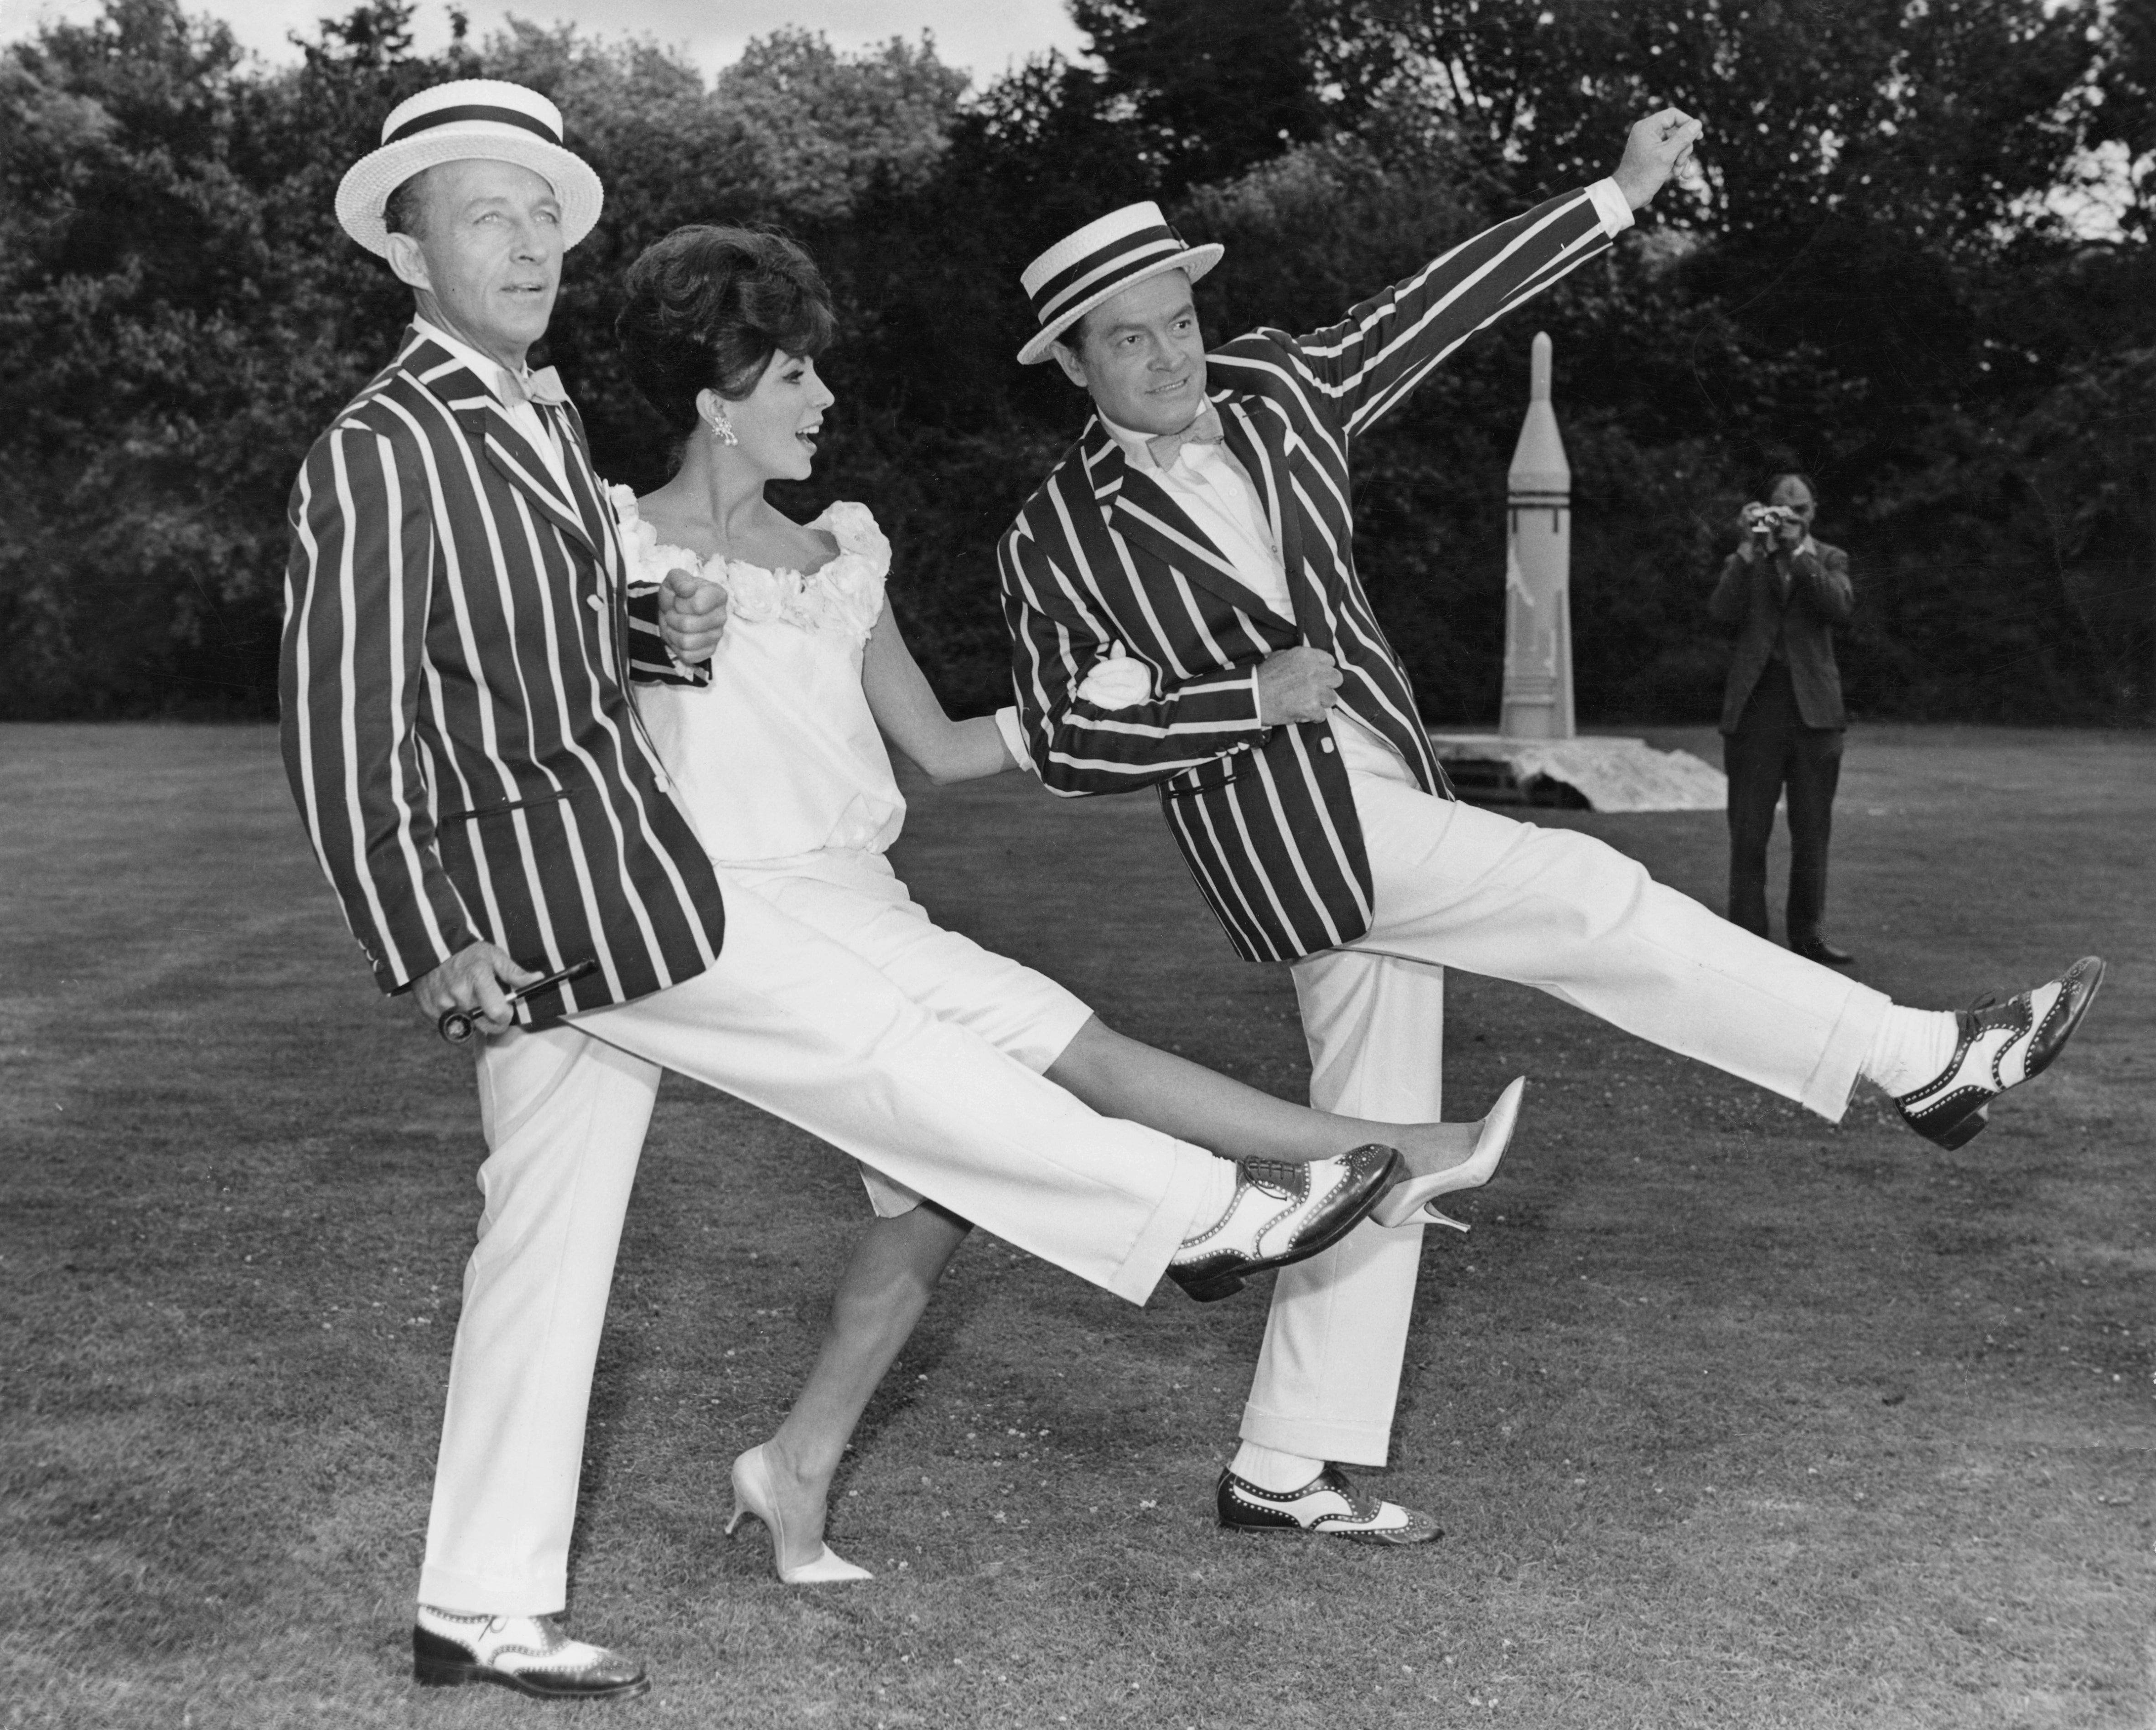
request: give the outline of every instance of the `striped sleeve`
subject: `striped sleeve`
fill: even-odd
[[[476,939],[465,910],[439,860],[416,736],[432,566],[433,525],[417,461],[404,468],[395,439],[348,420],[334,428],[311,450],[294,489],[280,665],[281,739],[287,774],[312,845],[383,990],[400,991]]]
[[[1295,340],[1304,382],[1340,432],[1360,435],[1401,401],[1428,372],[1469,338],[1609,247],[1614,236],[1609,194],[1599,185],[1560,196],[1460,244],[1404,280],[1354,306],[1339,323]]]
[[[1127,644],[1127,653],[1152,670],[1151,700],[1111,710],[1078,696],[1079,685],[1118,641],[1108,623],[1077,585],[1065,579],[1020,519],[1004,536],[998,551],[1006,620],[1012,637],[1018,718],[1029,755],[1045,787],[1066,796],[1134,791],[1261,738],[1254,662],[1242,668],[1209,667],[1186,677],[1163,676],[1143,643]]]
[[[665,640],[658,619],[661,584],[633,580],[626,585],[628,665],[632,683],[698,687],[709,684],[712,671],[709,660],[690,664],[677,660]]]

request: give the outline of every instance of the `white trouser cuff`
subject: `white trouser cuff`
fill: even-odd
[[[1885,993],[1851,980],[1847,998],[1810,1076],[1804,1084],[1799,1103],[1829,1121],[1838,1122],[1845,1114],[1863,1064],[1893,1003]]]
[[[1383,1468],[1388,1461],[1391,1425],[1358,1425],[1264,1409],[1254,1404],[1246,1404],[1240,1430],[1240,1440],[1266,1448],[1339,1464]]]
[[[558,1614],[566,1607],[566,1565],[521,1576],[481,1573],[427,1562],[422,1568],[417,1601],[437,1609],[467,1614],[548,1616]]]

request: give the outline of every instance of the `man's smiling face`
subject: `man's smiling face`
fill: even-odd
[[[1118,425],[1151,435],[1178,432],[1188,425],[1204,403],[1207,372],[1204,346],[1187,274],[1178,269],[1147,279],[1127,289],[1088,313],[1080,323],[1080,343],[1075,352],[1059,343],[1052,350],[1069,378],[1089,391],[1100,413]]]
[[[416,289],[422,314],[506,366],[521,367],[528,347],[544,336],[557,293],[563,250],[560,204],[550,183],[531,170],[501,160],[468,160],[443,163],[424,171],[421,234],[390,235],[390,261],[398,277]]]

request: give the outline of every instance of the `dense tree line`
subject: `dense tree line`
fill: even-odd
[[[1808,468],[1822,484],[1824,532],[1852,549],[1861,596],[1844,665],[1859,713],[1994,720],[2142,721],[2156,695],[2156,14],[2101,0],[1071,0],[1095,53],[1083,64],[1046,55],[978,92],[920,42],[848,56],[800,32],[762,39],[713,81],[663,49],[525,26],[428,58],[412,53],[408,0],[382,0],[321,25],[295,67],[266,67],[174,0],[110,0],[95,24],[47,27],[0,61],[0,715],[268,711],[290,475],[327,415],[384,359],[408,302],[335,226],[333,187],[403,95],[450,75],[505,75],[554,95],[608,188],[602,226],[572,257],[550,350],[585,410],[603,473],[648,486],[669,459],[656,428],[617,374],[609,325],[619,276],[639,249],[680,222],[716,218],[783,224],[825,262],[847,332],[826,368],[842,398],[805,510],[837,495],[870,501],[900,549],[893,593],[919,649],[957,706],[991,705],[1005,685],[993,537],[1081,422],[1081,401],[1058,376],[1012,363],[1028,324],[1016,273],[1040,245],[1117,201],[1159,197],[1188,234],[1231,249],[1199,296],[1211,329],[1315,324],[1485,222],[1607,172],[1635,116],[1674,101],[1710,121],[1699,173],[1650,213],[1645,232],[1443,367],[1362,454],[1364,572],[1435,721],[1483,724],[1495,716],[1502,630],[1502,496],[1534,329],[1555,336],[1560,413],[1576,470],[1575,651],[1581,713],[1592,721],[1706,718],[1715,711],[1722,650],[1702,603],[1738,505],[1772,467]],[[2086,180],[2102,168],[2117,231],[2091,238]]]

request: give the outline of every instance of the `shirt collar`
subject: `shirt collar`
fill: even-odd
[[[1131,464],[1143,470],[1157,474],[1162,472],[1149,448],[1150,435],[1126,428],[1109,419],[1105,413],[1100,413],[1099,418],[1103,427],[1122,449]]]
[[[499,382],[505,377],[516,378],[521,382],[528,381],[531,373],[528,364],[515,372],[498,362],[416,313],[411,321],[420,334],[438,344],[472,372],[506,406],[506,400]]]

